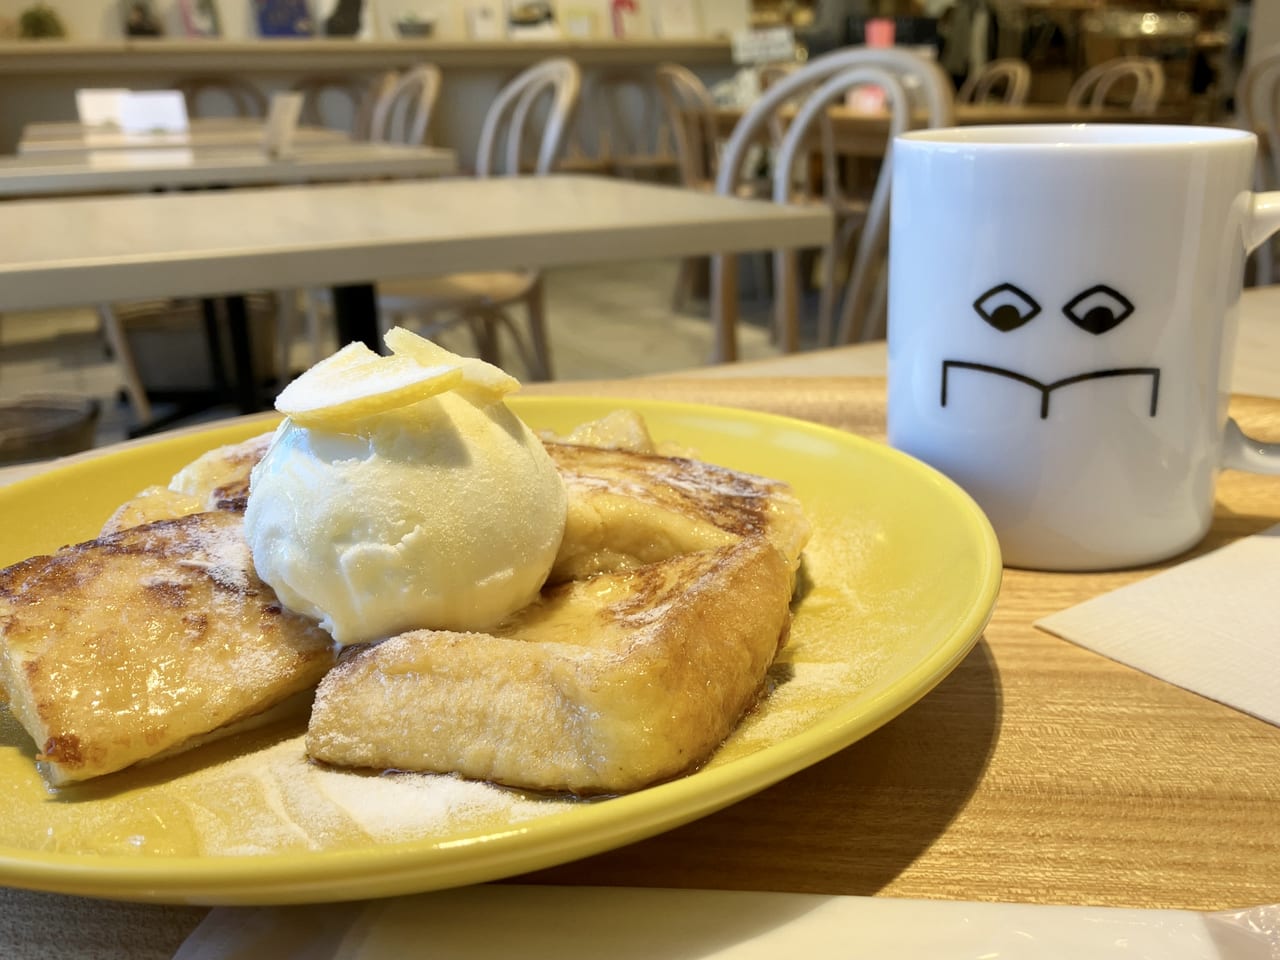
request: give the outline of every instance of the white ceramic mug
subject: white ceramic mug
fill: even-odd
[[[888,431],[890,444],[940,469],[968,491],[992,519],[1007,565],[1040,569],[1081,570],[1130,567],[1170,557],[1195,545],[1210,528],[1217,472],[1224,467],[1280,474],[1280,445],[1252,442],[1227,418],[1231,357],[1246,255],[1280,227],[1280,193],[1252,193],[1256,138],[1243,130],[1185,126],[1088,124],[959,128],[911,132],[894,140],[890,251],[888,346]]]

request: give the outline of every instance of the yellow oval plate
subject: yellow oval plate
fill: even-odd
[[[640,411],[657,439],[689,447],[705,460],[791,482],[814,525],[792,632],[775,671],[780,683],[705,767],[687,776],[625,796],[591,802],[532,797],[447,776],[377,776],[321,769],[302,757],[302,723],[243,734],[54,795],[34,770],[32,742],[4,710],[0,717],[0,884],[108,898],[211,904],[262,904],[378,897],[469,884],[546,867],[645,838],[727,806],[855,742],[906,709],[936,685],[971,649],[992,612],[1002,574],[997,542],[983,513],[958,487],[931,469],[880,444],[810,423],[726,408],[615,399],[516,398],[511,404],[534,427],[563,431],[624,405]],[[0,490],[0,566],[91,537],[116,506],[148,484],[161,483],[204,450],[262,432],[272,421],[260,419],[157,441],[63,467]]]

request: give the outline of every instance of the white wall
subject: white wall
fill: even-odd
[[[413,11],[424,17],[437,17],[436,38],[451,40],[467,40],[465,21],[466,3],[461,0],[365,0],[366,17],[372,6],[373,38],[395,39],[393,23],[402,12]],[[50,0],[67,27],[72,39],[86,41],[120,39],[123,35],[121,20],[121,0]],[[727,34],[748,27],[750,0],[686,0],[699,5],[699,17],[706,35]],[[224,38],[233,39],[253,38],[257,35],[250,0],[217,0]],[[555,0],[562,17],[575,10],[592,14],[597,37],[610,37],[609,0]],[[152,0],[152,6],[165,24],[167,35],[181,36],[183,32],[177,0]],[[35,0],[0,0],[0,17],[15,18]],[[311,0],[313,10],[327,11],[334,0]]]
[[[74,90],[82,86],[105,86],[150,89],[172,85],[176,72],[140,70],[105,74],[74,71],[53,75],[29,74],[0,75],[0,154],[14,151],[25,123],[75,119]],[[445,86],[448,93],[439,104],[432,124],[437,143],[456,148],[464,165],[470,165],[485,108],[513,70],[480,63],[473,66],[460,64],[446,69]],[[49,0],[62,15],[74,39],[85,41],[120,39],[123,33],[117,15],[120,0]],[[703,0],[704,25],[732,30],[745,28],[749,0]],[[422,4],[439,3],[449,16],[441,22],[441,39],[466,39],[464,7],[460,0],[374,0],[378,4],[402,4],[426,12]],[[221,0],[218,7],[226,38],[243,39],[255,36],[249,0]],[[287,66],[273,65],[267,73],[247,75],[265,94],[285,88],[307,70],[290,70]],[[731,76],[731,65],[699,66],[696,71],[710,84]],[[0,16],[15,16],[35,0],[0,0]],[[153,0],[158,14],[178,17],[176,0]],[[599,2],[605,10],[608,0],[556,0],[561,8]],[[171,34],[181,36],[180,23],[174,19]],[[398,8],[388,7],[387,24]],[[339,115],[325,119],[338,123]]]

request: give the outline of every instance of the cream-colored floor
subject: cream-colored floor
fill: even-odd
[[[705,310],[678,314],[671,310],[671,296],[678,263],[662,261],[607,265],[550,271],[547,275],[547,301],[553,361],[557,379],[569,380],[624,377],[685,369],[705,364],[711,340]],[[127,403],[120,399],[120,371],[105,349],[95,314],[87,309],[28,314],[9,314],[0,319],[0,402],[35,393],[74,394],[99,398],[102,407],[96,442],[100,444],[121,440],[136,421]],[[743,359],[755,359],[777,354],[763,326],[750,321],[763,315],[763,307],[746,302],[742,308],[750,319],[739,328]],[[308,345],[299,341],[294,348],[295,364],[305,367],[311,355]],[[442,341],[462,353],[470,350],[467,336]],[[235,411],[227,408],[214,411],[211,416],[227,416]],[[512,362],[512,373],[522,375],[518,362]]]

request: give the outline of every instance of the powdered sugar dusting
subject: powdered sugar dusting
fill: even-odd
[[[209,856],[238,856],[299,850],[331,849],[353,844],[427,841],[507,829],[510,825],[568,808],[572,801],[534,798],[490,784],[467,781],[452,776],[419,774],[380,774],[335,769],[307,761],[302,737],[298,735],[198,773],[189,781],[190,813],[199,853]]]
[[[249,548],[239,525],[211,525],[191,528],[194,532],[190,548],[192,558],[177,561],[177,566],[203,570],[217,585],[241,594],[249,588],[249,572],[254,568]]]

